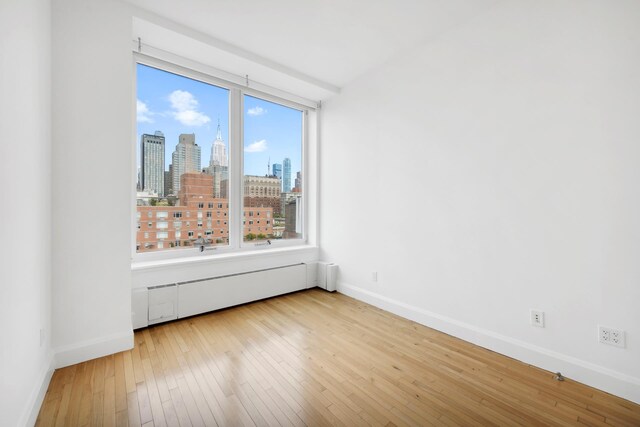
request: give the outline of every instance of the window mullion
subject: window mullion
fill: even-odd
[[[243,182],[242,178],[243,174],[243,125],[242,121],[243,117],[243,102],[241,90],[232,87],[230,97],[230,151],[231,155],[230,164],[230,192],[229,202],[230,222],[229,226],[230,246],[235,249],[240,248],[242,241],[242,200]]]

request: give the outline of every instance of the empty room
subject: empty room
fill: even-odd
[[[0,426],[482,426],[541,425],[640,426],[640,3],[636,0],[271,0],[0,0],[0,171],[3,183],[0,297]]]

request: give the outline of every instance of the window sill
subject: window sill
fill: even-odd
[[[237,252],[231,252],[197,256],[148,261],[135,261],[131,263],[131,272],[140,272],[152,270],[186,267],[191,265],[210,264],[215,264],[233,261],[249,261],[255,259],[262,259],[272,257],[279,257],[289,255],[307,255],[312,254],[318,251],[318,247],[310,245],[301,245],[275,248]]]

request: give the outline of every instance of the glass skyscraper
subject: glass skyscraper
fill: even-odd
[[[165,153],[165,138],[163,132],[157,131],[152,135],[144,133],[141,137],[140,159],[141,158],[139,185],[140,190],[155,193],[160,196],[164,196],[164,175]]]
[[[277,177],[278,178],[282,179],[282,164],[276,163],[275,162],[272,166],[272,175]]]
[[[283,185],[282,192],[286,193],[291,191],[291,161],[288,157],[283,160],[283,170],[282,181]]]

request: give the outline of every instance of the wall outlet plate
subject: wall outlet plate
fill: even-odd
[[[619,329],[611,328],[599,325],[598,328],[598,341],[605,344],[612,345],[617,347],[624,348],[625,346],[625,331]]]
[[[540,327],[544,328],[545,326],[545,319],[544,312],[540,310],[531,309],[530,312],[530,322],[532,326]]]

